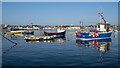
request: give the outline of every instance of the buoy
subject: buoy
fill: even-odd
[[[91,36],[91,34],[88,35]]]
[[[99,36],[98,31],[95,35],[96,37]]]
[[[81,32],[79,31],[78,30],[77,35],[80,35],[81,37]]]
[[[39,36],[41,34],[39,31]]]
[[[94,33],[92,36],[95,37]]]

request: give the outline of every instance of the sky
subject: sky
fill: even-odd
[[[2,22],[3,24],[18,25],[28,25],[32,22],[35,25],[54,25],[69,25],[71,24],[76,25],[80,25],[80,21],[84,22],[83,23],[83,25],[94,25],[98,23],[99,23],[99,12],[102,11],[106,21],[111,24],[114,25],[118,25],[118,2],[3,2],[2,5]]]

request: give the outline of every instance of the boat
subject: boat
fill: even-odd
[[[98,39],[103,39],[110,38],[112,33],[112,31],[110,29],[110,24],[106,23],[106,21],[103,16],[103,13],[102,12],[98,13],[100,14],[99,18],[100,16],[100,23],[97,24],[97,28],[94,30],[81,31],[77,31],[76,34],[76,38],[78,39],[85,40]],[[102,22],[103,19],[104,22]]]
[[[66,32],[66,30],[62,30],[58,29],[57,32],[48,32],[44,31],[44,35],[47,36],[54,36],[55,38],[64,37]]]
[[[6,34],[23,34],[25,32],[23,31],[19,30],[21,31],[8,31],[4,33]]]
[[[34,34],[34,31],[24,31],[23,34]]]
[[[23,34],[25,32],[22,30],[17,29],[19,28],[11,28],[10,31],[5,32],[4,34]]]
[[[114,30],[114,32],[118,32],[118,30]]]
[[[29,37],[25,36],[25,40],[28,41],[40,41],[47,40],[51,40],[55,37],[53,36],[38,36],[40,37],[31,36]]]

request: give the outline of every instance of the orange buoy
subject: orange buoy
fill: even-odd
[[[39,31],[39,36],[41,34]]]
[[[91,36],[90,32],[89,35],[90,36]]]
[[[81,32],[79,31],[78,30],[77,35],[80,35],[81,37]]]

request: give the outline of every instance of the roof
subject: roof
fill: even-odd
[[[98,23],[97,25],[111,25],[109,23],[103,24]]]

